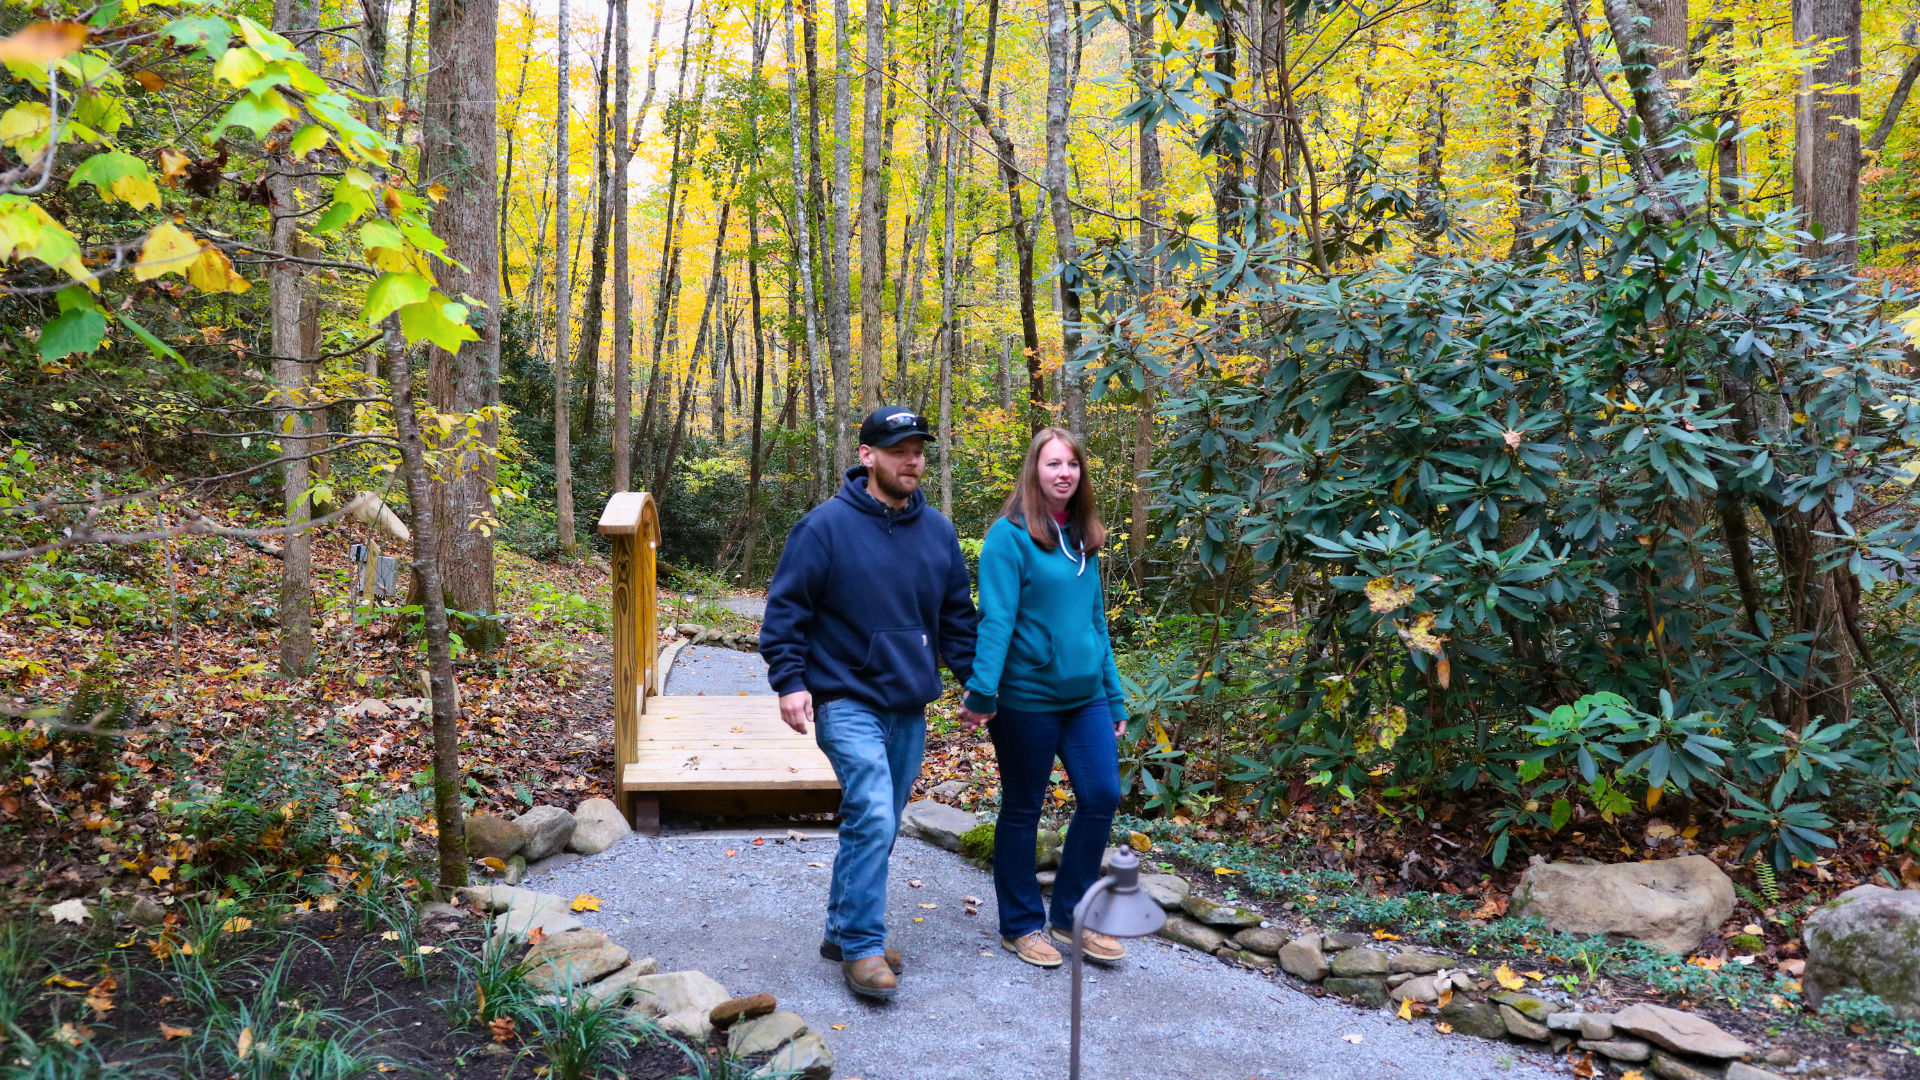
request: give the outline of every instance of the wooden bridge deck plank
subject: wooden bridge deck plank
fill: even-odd
[[[645,798],[704,792],[754,792],[777,798],[780,791],[819,793],[839,790],[833,769],[810,735],[795,733],[779,719],[778,699],[770,695],[731,696],[653,696],[647,697],[637,722],[634,752],[621,774],[621,790]]]

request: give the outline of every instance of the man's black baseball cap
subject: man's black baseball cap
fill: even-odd
[[[932,443],[938,441],[931,435],[925,418],[905,407],[881,407],[868,415],[862,422],[859,433],[859,444],[874,447],[889,447],[907,438],[918,437]]]

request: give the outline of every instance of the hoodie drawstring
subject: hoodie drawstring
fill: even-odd
[[[1068,536],[1064,528],[1056,522],[1056,530],[1060,539],[1060,549],[1070,560],[1076,556],[1069,551]],[[1078,551],[1078,557],[1079,569],[1075,577],[1083,576],[1087,565],[1087,560],[1084,551]]]

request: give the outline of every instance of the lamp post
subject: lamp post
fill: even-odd
[[[1139,859],[1132,851],[1120,850],[1110,858],[1108,874],[1089,888],[1075,908],[1072,938],[1072,983],[1070,1080],[1080,1080],[1081,1009],[1084,935],[1088,931],[1118,938],[1136,938],[1151,935],[1166,923],[1166,915],[1162,908],[1139,888]]]

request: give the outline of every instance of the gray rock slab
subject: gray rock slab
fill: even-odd
[[[767,664],[759,654],[706,645],[690,645],[681,649],[668,673],[664,692],[668,695],[747,696],[774,695],[767,679]]]
[[[632,832],[632,828],[616,804],[611,799],[593,798],[582,801],[574,812],[576,827],[568,845],[568,851],[587,856],[599,854]]]
[[[1751,1046],[1698,1015],[1642,1002],[1631,1005],[1614,1014],[1613,1025],[1617,1032],[1625,1032],[1671,1051],[1721,1059],[1740,1058],[1752,1052]]]
[[[961,848],[961,837],[979,825],[979,821],[972,813],[929,799],[907,804],[902,818],[901,831],[903,835],[916,837],[951,852],[959,852]]]
[[[531,808],[513,821],[527,832],[528,839],[519,853],[530,864],[562,851],[570,840],[576,826],[572,813],[558,806],[542,805]]]
[[[956,856],[906,836],[898,841],[890,867],[888,932],[909,963],[899,996],[887,1005],[869,1004],[846,991],[838,966],[817,956],[835,841],[826,838],[753,847],[734,840],[679,836],[631,838],[601,856],[562,869],[544,884],[556,894],[590,893],[603,899],[600,910],[579,915],[637,956],[657,956],[662,967],[701,970],[739,994],[769,992],[816,1031],[789,1044],[801,1058],[830,1047],[835,1075],[893,1080],[951,1080],[958,1076],[990,1076],[997,1080],[1056,1080],[1067,1073],[1069,972],[1023,965],[999,946],[991,878]],[[1118,1080],[1369,1080],[1406,1074],[1461,1080],[1545,1080],[1556,1075],[1544,1052],[1453,1036],[1303,992],[1288,983],[1152,938],[1130,942],[1126,965],[1086,970],[1084,1074]],[[978,915],[965,915],[960,897],[986,897]]]
[[[1683,955],[1730,917],[1737,900],[1731,879],[1706,856],[1692,855],[1666,860],[1612,864],[1541,863],[1527,868],[1511,899],[1510,915],[1540,917],[1556,930],[1579,935],[1601,934],[1638,939]]]
[[[1184,879],[1172,874],[1143,874],[1139,879],[1142,890],[1163,908],[1170,911],[1179,910],[1183,902],[1191,892],[1191,885]]]

